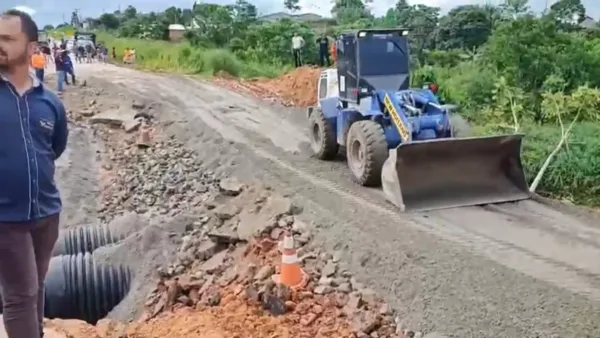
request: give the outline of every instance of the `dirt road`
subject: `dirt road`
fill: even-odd
[[[401,214],[386,204],[380,191],[361,188],[350,182],[345,164],[322,162],[309,158],[304,113],[268,105],[208,83],[178,76],[160,76],[104,65],[83,65],[77,70],[85,77],[93,77],[118,87],[124,94],[143,98],[146,102],[158,101],[171,108],[156,118],[168,125],[167,131],[199,152],[204,161],[218,171],[233,173],[242,178],[263,180],[302,203],[318,229],[317,234],[326,245],[341,252],[359,278],[383,295],[387,295],[403,321],[411,326],[448,333],[451,337],[600,337],[600,263],[600,219],[587,215],[575,216],[566,210],[560,211],[534,201],[484,207],[474,207],[414,214]]]

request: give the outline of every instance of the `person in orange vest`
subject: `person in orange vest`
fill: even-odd
[[[46,58],[44,54],[42,53],[41,49],[38,49],[36,53],[32,56],[31,60],[31,64],[34,69],[36,77],[38,78],[40,82],[44,83],[44,79],[46,64]]]
[[[331,57],[335,65],[336,62],[337,64],[338,57],[336,43],[337,45],[337,41],[335,41],[331,44],[330,51]]]

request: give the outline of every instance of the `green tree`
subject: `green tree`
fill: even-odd
[[[338,22],[342,24],[347,24],[366,19],[372,20],[373,16],[367,6],[367,5],[372,3],[372,0],[332,0],[333,4],[331,12]]]
[[[234,6],[234,13],[237,21],[242,22],[254,22],[258,16],[258,12],[256,6],[246,0],[237,0]]]
[[[493,18],[487,9],[481,6],[470,5],[456,7],[440,20],[439,24],[435,30],[435,39],[436,47],[444,50],[455,49],[463,49],[472,50],[480,47],[487,41],[491,34],[494,27],[494,23]]]
[[[514,20],[530,12],[530,8],[528,4],[529,0],[505,0],[499,7],[502,11],[503,15],[506,19],[510,19]]]
[[[98,19],[98,23],[104,27],[105,29],[112,30],[118,29],[120,25],[120,21],[118,17],[115,15],[110,13],[106,13],[101,15]]]
[[[562,23],[571,24],[576,24],[582,22],[586,17],[586,10],[584,6],[581,2],[581,0],[560,0],[551,5],[550,10],[548,14],[554,18]]]
[[[284,7],[292,13],[301,9],[301,8],[299,5],[299,0],[284,0]]]
[[[406,0],[399,0],[396,4],[393,12],[388,12],[387,16],[390,21],[395,16],[395,26],[410,29],[409,37],[411,44],[411,49],[414,55],[418,60],[420,64],[424,64],[426,51],[433,47],[433,34],[438,24],[439,8],[419,4],[410,6]]]
[[[136,18],[137,14],[137,9],[134,7],[130,5],[124,10],[123,15],[125,19],[132,19]]]

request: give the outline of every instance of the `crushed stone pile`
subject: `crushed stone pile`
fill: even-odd
[[[150,129],[150,137],[153,141],[152,147],[139,147],[137,143],[139,136],[138,130],[143,123],[151,127],[156,106],[149,106],[143,103],[129,100],[107,100],[108,93],[101,88],[86,86],[81,87],[77,93],[67,92],[70,96],[68,113],[70,120],[81,125],[86,125],[93,129],[94,134],[105,143],[105,153],[100,155],[105,157],[101,175],[102,195],[101,205],[98,210],[101,221],[108,222],[120,215],[130,212],[141,214],[148,212],[153,214],[174,216],[181,212],[198,206],[205,200],[208,193],[215,190],[218,180],[213,172],[204,169],[197,155],[175,139],[163,137],[157,128]],[[80,99],[75,95],[88,98]]]
[[[310,67],[300,67],[289,73],[275,79],[264,79],[248,81],[240,81],[224,78],[217,78],[215,81],[219,84],[230,88],[236,91],[250,93],[259,97],[262,99],[279,103],[285,106],[306,107],[317,105],[317,87],[321,69]]]

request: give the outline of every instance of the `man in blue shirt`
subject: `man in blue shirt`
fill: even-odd
[[[45,88],[29,71],[29,61],[37,46],[38,32],[37,26],[30,16],[22,12],[11,10],[0,15],[0,211],[0,290],[2,297],[4,325],[9,338],[43,338],[42,324],[44,308],[43,282],[47,272],[53,249],[59,233],[59,215],[61,211],[61,200],[54,180],[55,160],[65,151],[68,135],[65,108],[57,95]]]
[[[66,49],[62,54],[63,61],[64,65],[65,75],[64,79],[66,84],[69,85],[68,76],[66,76],[70,74],[73,85],[77,84],[76,83],[76,79],[74,71],[74,65],[73,65],[71,57],[70,58],[69,53]]]

